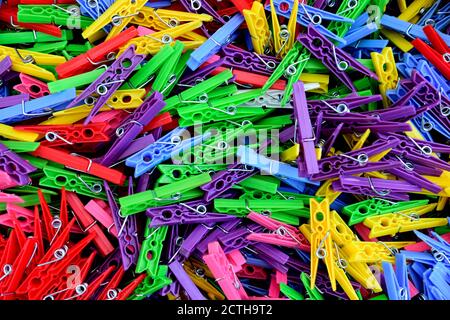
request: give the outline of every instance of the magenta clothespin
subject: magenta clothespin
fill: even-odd
[[[319,172],[318,162],[315,150],[315,138],[308,110],[304,86],[303,82],[299,81],[293,85],[293,100],[294,112],[297,130],[296,135],[298,144],[300,142],[302,156],[298,156],[297,161],[299,176],[309,176]]]
[[[106,202],[102,200],[98,199],[93,199],[88,202],[85,206],[86,211],[90,214],[106,228],[108,232],[115,236],[117,239],[118,232],[113,220],[111,210]]]
[[[102,112],[93,117],[91,121],[93,123],[107,123],[106,130],[105,128],[105,133],[109,136],[116,133],[115,132],[118,127],[123,121],[123,120],[129,116],[129,113],[124,110],[112,110],[108,111]]]
[[[242,265],[234,265],[225,254],[219,243],[216,241],[208,244],[208,254],[204,255],[203,259],[212,273],[217,282],[223,291],[228,300],[247,300],[248,296],[244,288],[236,274],[242,267]],[[236,261],[235,257],[232,261]]]
[[[154,33],[155,33],[155,31],[146,27],[140,26],[137,27],[138,36],[141,37]]]
[[[287,273],[283,273],[277,270],[276,269],[275,274],[272,274],[271,280],[269,288],[269,294],[268,294],[270,298],[279,298],[280,292],[280,284],[282,283],[287,284]]]
[[[12,179],[12,177],[5,172],[1,170],[0,171],[0,189],[6,189],[18,186],[18,183]]]
[[[348,54],[341,49],[337,47],[319,32],[315,28],[313,24],[309,24],[306,33],[300,33],[297,40],[305,46],[317,59],[321,60],[324,65],[353,92],[357,91],[352,81],[346,72],[350,67],[368,77],[378,80],[377,75],[368,69]]]
[[[23,199],[16,195],[12,194],[4,193],[5,192],[0,192],[0,203],[23,203],[24,201]]]
[[[247,237],[248,240],[260,242],[275,245],[293,248],[297,248],[302,250],[309,251],[310,249],[310,245],[306,238],[295,228],[289,225],[283,223],[271,218],[255,212],[250,212],[247,216],[247,218],[259,224],[269,230],[274,232],[268,233],[258,233],[254,232],[249,234]]]
[[[29,94],[32,98],[39,98],[49,94],[50,93],[47,84],[26,74],[20,73],[19,77],[22,83],[15,86],[14,85],[14,89],[20,92],[25,94]]]

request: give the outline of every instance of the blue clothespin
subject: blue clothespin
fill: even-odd
[[[24,120],[28,120],[32,118],[52,114],[53,112],[63,110],[76,96],[76,91],[74,87],[60,92],[35,99],[12,106],[6,108],[0,109],[0,123],[9,124]]]
[[[427,270],[424,274],[423,280],[424,284],[424,292],[426,292],[426,295],[429,300],[450,300],[450,287],[446,278],[446,272],[438,268],[434,267],[435,268]]]
[[[409,276],[414,286],[418,291],[423,292],[423,284],[422,273],[419,274],[415,269],[413,266],[415,264],[420,264],[422,267],[423,265],[417,262],[413,262],[407,266]],[[424,272],[426,270],[425,266],[424,268]]]
[[[348,33],[344,36],[345,44],[342,43],[337,45],[337,47],[342,48],[352,44],[364,38],[378,30],[378,27],[376,23],[372,22],[368,24],[356,29],[352,32]]]
[[[222,47],[227,45],[232,42],[235,36],[236,31],[245,20],[243,14],[237,13],[224,25],[215,32],[215,33],[190,55],[190,57],[187,62],[189,68],[194,71],[202,64],[219,51]]]
[[[421,17],[417,23],[417,25],[424,26],[429,23],[433,20],[432,18],[435,14],[437,9],[440,5],[441,4],[441,0],[437,0]]]
[[[431,67],[427,61],[422,59],[423,60],[420,60],[416,66],[416,70],[421,73],[422,76],[433,85],[434,88],[441,89],[441,94],[443,94],[448,97],[447,91],[448,93],[450,90],[450,86],[447,80],[443,78],[441,74],[437,72],[434,68]]]
[[[170,6],[172,2],[169,0],[165,0],[167,1],[148,1],[145,5],[145,6],[150,7],[156,9],[160,8],[169,7]]]
[[[389,43],[389,41],[387,40],[376,40],[364,39],[354,44],[355,48],[362,49],[374,49],[378,51],[380,51],[386,47]]]
[[[421,26],[404,21],[392,16],[384,14],[380,21],[382,27],[396,31],[402,34],[407,35],[412,38],[419,38],[425,41],[428,41],[428,39],[423,31]],[[439,31],[437,31],[447,45],[450,45],[450,36],[443,33]]]
[[[319,181],[312,181],[306,178],[300,177],[298,175],[298,169],[285,163],[270,159],[257,153],[253,150],[245,146],[242,145],[238,147],[237,155],[240,159],[240,163],[242,163],[257,168],[283,180],[288,179],[304,183],[316,185],[320,185]]]
[[[435,21],[434,28],[442,32],[450,25],[450,15],[446,14],[450,11],[450,3],[440,9],[435,16],[434,21]]]
[[[369,16],[367,12],[367,11],[354,20],[354,21],[351,26],[348,30],[346,34],[343,36],[345,36],[353,32],[363,26],[366,25],[369,20]]]
[[[343,23],[352,23],[355,21],[349,18],[343,17],[339,15],[330,13],[326,11],[300,3],[299,2],[297,18],[297,23],[298,23],[306,27],[312,23],[316,29],[318,31],[323,35],[340,43],[345,44],[345,40],[330,31],[323,26],[321,22],[328,21],[337,21]],[[290,18],[293,5],[293,0],[274,0],[273,3],[275,7],[277,14],[284,17],[288,19]],[[265,8],[267,11],[271,11],[270,5],[266,5]]]
[[[402,250],[401,253],[402,254],[406,257],[406,259],[415,261],[429,266],[433,266],[436,262],[436,261],[433,255],[429,253],[425,252],[418,252]]]
[[[423,130],[430,131],[434,129],[435,130],[446,138],[450,140],[450,130],[443,125],[437,118],[428,112],[427,112],[423,114],[423,117],[425,121],[422,123],[428,123],[427,126],[429,126],[430,130],[423,128]],[[422,121],[417,119],[416,119],[416,121]]]
[[[385,261],[382,262],[382,267],[383,269],[385,282],[388,296],[390,300],[410,300],[410,296],[407,278],[406,260],[405,257],[400,254],[396,254],[396,268],[398,269],[394,273],[393,265]],[[399,259],[398,256],[402,256]]]
[[[127,158],[125,162],[127,166],[135,168],[134,177],[138,177],[147,172],[161,163],[169,159],[180,152],[191,148],[209,138],[211,134],[210,132],[183,141],[182,138],[183,133],[187,132],[185,128],[180,127],[173,130],[157,141],[151,144],[137,153]]]
[[[80,9],[81,13],[85,16],[89,16],[93,19],[95,20],[105,12],[114,2],[114,0],[76,0],[79,5],[80,5]],[[112,25],[111,24],[107,24],[103,29],[107,32],[108,32],[112,29]]]
[[[271,269],[273,267],[265,261],[254,257],[254,255],[245,253],[246,263],[250,265],[252,265],[263,268],[267,269]]]
[[[445,255],[448,263],[450,264],[450,260],[448,260],[450,257],[450,244],[449,244],[437,234],[433,232],[433,234],[432,234],[437,240],[434,239],[418,231],[414,230],[415,235],[423,241],[433,249],[443,255]]]

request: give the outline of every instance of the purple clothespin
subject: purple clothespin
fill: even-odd
[[[122,262],[120,250],[119,248],[118,248],[113,251],[101,265],[92,271],[90,276],[86,279],[88,283],[92,282],[92,280],[96,278],[97,275],[102,273],[107,270],[110,266],[115,266],[120,267],[122,266]]]
[[[276,68],[280,62],[280,61],[273,57],[264,55],[260,55],[242,49],[232,45],[228,45],[230,46],[222,47],[221,53],[224,60],[223,66],[228,68],[248,71],[253,73],[270,76]]]
[[[118,137],[108,151],[103,157],[100,163],[105,166],[111,166],[127,148],[132,140],[137,137],[142,130],[161,110],[166,104],[163,100],[163,96],[158,92],[154,92],[136,109],[130,117],[126,118],[116,131]]]
[[[218,28],[226,23],[220,15],[204,0],[200,1],[201,0],[180,0],[180,3],[184,6],[186,10],[192,13],[195,13],[200,14],[205,13],[210,15],[214,17],[214,21],[218,22],[219,23]],[[204,33],[206,36],[210,37],[211,35],[208,30],[203,24],[200,28]]]
[[[315,113],[322,111],[333,111],[339,113],[344,113],[361,106],[374,102],[381,101],[382,97],[381,95],[363,96],[354,95],[350,95],[343,98],[339,98],[328,100],[308,100],[307,103],[309,109],[314,109]]]
[[[315,28],[312,24],[309,24],[306,33],[300,33],[297,40],[305,46],[317,59],[321,60],[323,64],[353,92],[357,92],[356,88],[346,72],[350,67],[366,76],[370,77],[378,81],[377,75],[368,69],[348,54],[341,49],[336,47],[335,45],[319,32]]]
[[[286,264],[289,258],[289,256],[282,251],[273,246],[261,243],[256,243],[251,246],[257,254],[259,258],[260,258],[277,270],[283,273],[287,273],[289,269],[288,265]]]
[[[210,73],[223,64],[224,60],[225,59],[220,59],[202,68],[197,69],[197,70],[189,72],[190,73],[186,72],[187,75],[183,77],[177,85],[177,86],[181,87],[188,86],[194,86],[204,80]],[[234,81],[230,79],[229,82],[230,82]]]
[[[252,223],[245,226],[239,226],[231,231],[224,235],[219,236],[218,239],[221,243],[225,252],[226,253],[230,252],[234,250],[238,250],[248,246],[255,243],[255,242],[245,239],[247,235],[252,232],[261,232],[264,228],[254,223]]]
[[[67,106],[66,109],[72,108],[81,102],[86,99],[96,99],[91,95],[96,94],[100,96],[95,100],[94,105],[91,111],[83,123],[86,126],[97,113],[105,104],[113,94],[123,83],[134,70],[144,59],[146,55],[135,54],[135,46],[131,44],[118,59],[113,62],[109,68],[95,81],[90,85]]]
[[[301,146],[301,155],[298,156],[297,161],[299,176],[309,176],[319,172],[318,162],[315,150],[315,138],[308,110],[304,86],[303,82],[299,81],[293,85],[293,102],[295,121],[297,129],[296,135],[297,141]]]
[[[7,73],[11,71],[12,66],[12,62],[10,58],[10,57],[7,56],[1,60],[0,63],[0,79]]]
[[[155,140],[152,134],[147,134],[131,142],[124,152],[120,155],[118,159],[119,161],[124,159],[140,151],[149,145],[155,142]]]
[[[323,155],[328,155],[328,154],[331,150],[342,129],[342,127],[345,125],[342,123],[340,123],[335,129],[330,136],[326,141],[323,147],[324,150]]]
[[[168,265],[173,274],[181,285],[191,300],[206,300],[206,299],[201,293],[199,289],[194,284],[189,276],[178,261],[174,261]]]
[[[19,95],[15,95],[4,97],[3,96],[0,100],[0,108],[3,108],[13,106],[19,104],[23,102],[29,101],[29,94],[17,94]]]
[[[236,184],[257,173],[257,169],[249,168],[245,165],[241,164],[232,164],[225,170],[218,172],[213,175],[212,180],[208,183],[200,187],[201,190],[205,191],[204,199],[208,202],[212,200],[231,188]]]
[[[340,178],[332,183],[332,190],[350,193],[368,195],[368,196],[385,198],[395,200],[405,201],[409,200],[409,196],[405,193],[412,192],[420,192],[422,188],[405,181],[399,180],[388,180],[368,177],[368,178],[349,176],[341,176]]]
[[[104,180],[104,186],[108,201],[110,209],[111,209],[114,222],[118,231],[119,246],[123,263],[124,270],[128,270],[132,264],[136,263],[139,256],[139,241],[137,235],[136,220],[136,216],[129,216],[125,218],[120,217],[119,208],[115,200],[114,194],[112,192],[107,182]]]
[[[379,119],[383,121],[393,121],[404,122],[409,120],[417,116],[417,112],[415,107],[411,105],[406,105],[402,106],[390,107],[386,109],[373,110],[375,111],[360,112],[361,114],[368,115],[373,117],[377,117]]]
[[[0,171],[6,172],[11,178],[21,186],[28,184],[30,181],[29,174],[37,170],[27,161],[23,159],[9,149],[4,145],[0,143]]]
[[[387,140],[380,139],[376,141],[370,146],[353,151],[322,159],[319,163],[320,173],[316,174],[311,177],[312,180],[325,180],[338,177],[341,175],[348,174],[348,175],[387,169],[401,166],[401,164],[393,161],[387,161],[369,162],[369,157],[379,154],[384,151],[395,147],[401,142],[395,138],[391,138]]]
[[[424,178],[419,174],[415,172],[413,167],[404,167],[402,168],[394,168],[386,170],[387,172],[392,174],[399,178],[400,178],[417,186],[430,191],[435,194],[437,194],[443,190],[443,188],[436,184],[435,184]]]
[[[224,214],[207,212],[207,207],[212,203],[201,200],[196,200],[190,202],[146,209],[146,215],[151,218],[151,227],[163,226],[164,225],[187,224],[193,224],[228,221],[236,218],[230,215]]]
[[[215,225],[215,229],[211,231],[209,235],[204,238],[197,246],[197,249],[202,255],[206,253],[208,249],[208,244],[215,241],[220,237],[227,234],[233,229],[241,223],[241,219],[235,218],[234,220],[228,221],[221,224],[217,224]]]
[[[194,250],[198,244],[210,231],[214,229],[214,224],[216,223],[201,223],[203,224],[198,224],[192,231],[185,239],[182,244],[180,248],[180,253],[185,259],[189,258]]]

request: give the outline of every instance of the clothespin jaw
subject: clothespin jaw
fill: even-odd
[[[271,41],[270,32],[263,4],[257,1],[253,1],[251,10],[244,9],[242,12],[245,18],[246,23],[251,36],[254,49],[256,53],[261,54],[266,54],[272,50],[272,46]]]
[[[277,56],[284,58],[288,52],[292,47],[295,41],[296,28],[298,7],[299,0],[294,0],[293,8],[292,9],[290,18],[287,26],[283,28],[280,26],[277,14],[272,0],[270,2],[273,36],[274,50]]]
[[[331,234],[330,214],[329,203],[326,199],[319,203],[314,199],[310,199],[310,210],[311,214],[310,223],[312,233],[311,236],[311,289],[314,289],[319,259],[324,259],[326,264],[330,280],[333,290],[336,290],[335,267],[333,255],[333,250]]]

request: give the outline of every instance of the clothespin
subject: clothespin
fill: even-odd
[[[420,38],[416,38],[411,42],[417,50],[429,60],[442,74],[444,76],[448,79],[450,79],[450,68],[448,65],[448,61],[450,61],[449,57],[450,53],[448,52],[442,54],[438,52],[434,49],[428,45]],[[450,44],[450,36],[446,41]],[[443,44],[447,43],[442,40],[441,36],[441,40]],[[440,36],[437,33],[436,36]]]
[[[203,259],[214,276],[228,299],[235,299],[240,300],[248,298],[247,294],[241,283],[237,277],[236,274],[241,268],[245,260],[241,255],[237,261],[237,259],[229,260],[218,242],[213,242],[208,245],[208,254],[204,255]]]
[[[393,55],[392,48],[387,47],[383,49],[381,54],[374,52],[370,53],[375,66],[375,70],[381,83],[379,87],[380,88],[380,92],[383,96],[383,104],[386,108],[388,105],[388,101],[386,95],[386,91],[390,89],[396,89],[399,79],[394,57]]]
[[[282,28],[279,23],[277,13],[274,6],[273,1],[270,2],[272,24],[273,34],[274,48],[276,55],[283,58],[292,47],[295,41],[296,27],[299,0],[294,0],[291,16],[287,25]]]
[[[365,17],[365,14],[362,14],[367,8],[370,2],[369,0],[365,0],[356,2],[349,0],[343,0],[336,12],[337,15],[351,19],[356,21],[353,24],[349,23],[340,23],[336,21],[331,21],[328,27],[328,31],[329,30],[338,36],[342,37],[350,32],[349,30],[352,30],[357,23],[358,18],[364,15],[364,23],[370,21],[369,16]]]
[[[12,179],[12,180],[20,185],[24,185],[28,183],[29,179],[28,175],[32,172],[36,170],[36,168],[7,148],[7,147],[0,143],[0,159],[2,159],[2,163],[0,165],[0,170],[8,174]]]
[[[13,139],[25,142],[34,142],[39,139],[39,134],[36,133],[19,130],[17,130],[13,127],[7,125],[1,124],[0,125],[0,136],[1,136],[8,139]]]
[[[382,264],[387,291],[390,300],[410,300],[410,293],[408,283],[408,276],[406,266],[406,257],[402,254],[396,254],[395,262],[396,268],[395,274],[392,266],[390,263],[383,261]]]
[[[22,83],[18,85],[14,86],[14,89],[18,91],[23,93],[28,94],[33,98],[38,98],[48,94],[51,92],[49,92],[47,84],[24,74],[20,74],[19,77]]]

